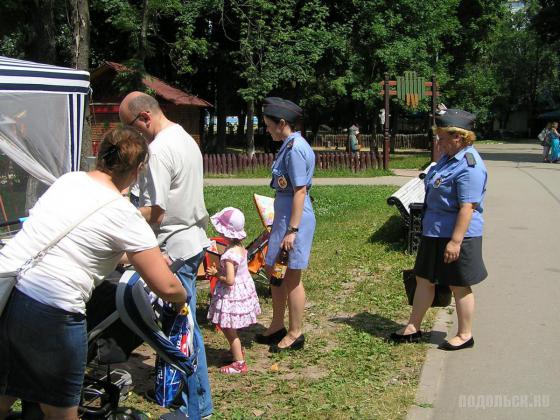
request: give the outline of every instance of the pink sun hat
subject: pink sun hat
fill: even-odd
[[[227,238],[234,239],[243,239],[247,236],[244,227],[245,219],[244,215],[239,209],[232,207],[227,207],[214,215],[210,218],[215,230]]]

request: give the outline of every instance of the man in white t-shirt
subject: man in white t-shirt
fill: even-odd
[[[119,116],[122,123],[134,127],[142,133],[149,143],[150,156],[148,167],[143,176],[139,176],[139,210],[155,231],[159,243],[165,253],[173,260],[182,259],[185,263],[177,273],[191,298],[190,309],[196,314],[196,274],[209,242],[205,232],[209,217],[205,206],[203,192],[203,163],[200,149],[192,137],[179,125],[167,119],[155,98],[140,92],[132,92],[125,97],[120,105]],[[197,377],[200,413],[202,417],[210,416],[213,410],[204,344],[200,330],[195,316],[194,338],[199,350],[198,359]],[[186,394],[184,394],[184,405],[176,411],[160,416],[165,420],[187,418]]]

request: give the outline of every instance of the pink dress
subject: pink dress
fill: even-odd
[[[256,323],[257,317],[261,312],[257,294],[255,288],[254,282],[248,270],[247,261],[247,252],[245,249],[243,257],[239,255],[232,249],[228,249],[220,258],[221,274],[226,272],[225,266],[227,261],[233,262],[235,269],[235,282],[233,286],[228,286],[223,281],[218,281],[213,294],[208,313],[208,317],[214,324],[218,324],[222,328],[242,328],[250,325]]]

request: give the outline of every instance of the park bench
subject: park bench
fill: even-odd
[[[436,163],[432,163],[417,177],[413,178],[401,187],[387,199],[388,205],[395,205],[399,211],[406,229],[407,245],[407,249],[409,253],[416,253],[420,242],[420,238],[422,230],[421,221],[424,202],[425,190],[423,179],[426,175],[431,166]]]

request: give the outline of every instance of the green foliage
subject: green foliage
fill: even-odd
[[[235,60],[241,69],[240,74],[247,85],[238,90],[244,101],[260,100],[283,82],[292,84],[292,88],[312,77],[314,64],[322,57],[325,47],[323,39],[327,34],[325,22],[328,10],[317,0],[298,2],[291,0],[272,2],[265,0],[239,1],[234,0],[229,5],[231,9],[223,13],[236,15],[240,21],[239,34],[239,51],[234,53]]]
[[[511,113],[521,109],[533,110],[552,97],[560,98],[560,84],[558,80],[558,72],[560,61],[553,46],[545,44],[540,40],[536,31],[531,25],[532,18],[537,10],[535,2],[528,2],[527,8],[521,12],[513,13],[490,3],[485,5],[497,14],[480,18],[481,22],[488,25],[486,41],[479,40],[475,47],[477,58],[465,64],[461,71],[457,71],[457,81],[449,88],[449,96],[455,100],[457,104],[476,113],[480,124],[489,123],[496,117],[504,125]]]
[[[533,19],[533,26],[544,42],[552,43],[560,41],[560,0],[538,0],[539,5],[538,10]],[[537,1],[533,0],[529,2],[536,7]]]
[[[144,91],[148,94],[146,86],[142,82],[143,78],[147,76],[144,67],[144,63],[136,59],[132,59],[122,63],[127,67],[127,71],[117,73],[113,82],[113,86],[120,94],[124,95],[129,92],[134,91]]]
[[[496,117],[504,123],[513,111],[526,109],[535,114],[541,109],[556,107],[560,101],[559,62],[558,0],[527,0],[525,9],[513,14],[504,0],[423,0],[420,6],[417,0],[215,0],[147,0],[147,22],[143,27],[144,0],[89,0],[91,21],[91,64],[94,69],[104,60],[126,63],[217,103],[217,109],[225,115],[239,114],[252,101],[258,111],[259,101],[268,94],[291,97],[304,107],[306,123],[315,133],[321,123],[341,128],[356,122],[372,133],[377,125],[377,113],[382,104],[379,84],[386,71],[393,78],[410,69],[425,77],[436,74],[440,86],[441,100],[449,106],[464,107],[477,113],[479,122],[489,125]],[[0,54],[28,59],[35,41],[32,16],[34,2],[5,0],[0,3]],[[72,34],[68,22],[67,3],[63,0],[52,0],[56,29],[56,64],[69,65]],[[130,74],[119,82],[123,89],[137,83]],[[394,97],[391,104],[395,114],[400,113],[403,106]],[[430,104],[428,99],[421,102],[420,111],[428,111]]]

